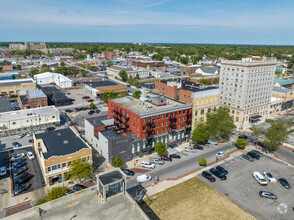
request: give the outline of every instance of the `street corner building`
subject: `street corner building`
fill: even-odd
[[[90,146],[84,141],[80,138],[79,134],[74,132],[71,128],[66,128],[53,131],[38,134],[34,134],[34,148],[38,158],[45,181],[47,185],[53,185],[54,183],[61,182],[67,180],[66,174],[72,161],[77,159],[81,159],[88,160],[92,166],[92,150]]]
[[[180,144],[184,141],[188,141],[191,135],[192,113],[192,104],[187,104],[161,96],[154,94],[146,94],[144,90],[139,100],[130,96],[111,99],[108,100],[108,115],[90,118],[85,119],[85,135],[89,142],[111,163],[117,155],[124,161],[130,161],[135,157],[139,157],[154,152],[154,146],[159,140],[168,146],[172,146],[176,144]]]

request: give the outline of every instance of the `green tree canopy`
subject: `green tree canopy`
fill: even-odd
[[[191,138],[194,143],[205,143],[209,140],[210,136],[210,133],[205,123],[198,123],[192,134],[192,137]]]
[[[167,153],[167,149],[165,145],[166,144],[163,144],[161,140],[157,142],[154,147],[155,151],[161,156],[165,155]]]
[[[54,187],[49,191],[48,190],[47,195],[46,197],[47,201],[55,200],[56,199],[61,197],[67,193],[67,191],[66,187]]]
[[[272,151],[277,149],[279,146],[283,144],[283,143],[288,137],[292,132],[290,129],[292,125],[292,121],[287,119],[281,119],[281,118],[274,121],[270,122],[271,126],[265,134],[265,139],[264,143],[267,148]]]
[[[138,90],[134,92],[132,96],[135,98],[139,99],[141,95],[141,91],[139,90]]]
[[[258,141],[260,137],[263,133],[264,132],[262,128],[254,127],[253,132],[255,136],[256,141]]]
[[[113,161],[112,164],[114,167],[118,167],[121,168],[124,164],[122,160],[120,159],[118,155],[117,155]]]
[[[239,148],[244,149],[247,145],[247,141],[246,140],[242,138],[238,138],[236,142],[236,144]]]
[[[17,65],[16,68],[16,70],[21,70],[22,69],[21,65]]]
[[[90,108],[92,109],[96,109],[96,105],[92,102],[90,104]]]
[[[207,161],[203,156],[199,161],[199,165],[202,166],[206,166],[207,165]]]
[[[110,91],[108,92],[104,92],[102,98],[103,96],[103,101],[106,103],[108,103],[108,99],[114,98],[117,97],[117,96],[114,91]]]
[[[39,70],[35,68],[31,70],[30,73],[31,78],[32,77],[37,74],[39,74]]]
[[[127,79],[127,74],[125,70],[121,70],[119,73],[119,75],[123,81],[126,81]]]
[[[207,114],[207,122],[206,122],[208,130],[210,131],[211,136],[216,137],[220,136],[220,137],[228,139],[233,129],[237,128],[236,127],[234,123],[233,118],[229,115],[229,111],[231,111],[226,107],[219,107],[218,109],[214,110],[210,113]]]
[[[137,73],[135,77],[135,79],[140,79],[140,77],[138,73]]]
[[[93,168],[91,168],[91,167],[88,160],[82,159],[76,159],[78,160],[73,160],[69,167],[69,170],[67,174],[69,178],[70,178],[74,180],[78,180],[80,183],[82,179],[90,178],[93,174]]]

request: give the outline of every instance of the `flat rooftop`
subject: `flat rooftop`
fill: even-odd
[[[166,100],[166,105],[158,106],[155,105],[151,103],[151,99],[155,97],[159,97],[159,95],[158,94],[148,93],[147,95],[148,101],[143,102],[139,99],[129,96],[111,99],[111,101],[142,117],[149,117],[155,115],[162,114],[174,111],[182,110],[187,109],[192,107],[192,104],[183,103],[169,98],[164,97]]]
[[[190,81],[179,79],[171,79],[169,80],[160,80],[160,82],[167,84],[169,86],[176,86],[181,89],[186,90],[188,90],[194,92],[198,92],[207,90],[218,89],[218,87],[217,86],[205,85],[198,83],[192,82],[194,81]]]
[[[45,159],[47,159],[53,156],[62,156],[72,154],[77,152],[84,148],[91,149],[69,128],[64,128],[66,129],[61,129],[53,131],[43,133],[39,134],[36,134],[36,139],[42,139],[47,149],[47,152],[43,152],[43,155]]]
[[[87,118],[86,120],[95,127],[104,126],[105,124],[105,126],[109,125],[109,124],[112,120],[112,125],[113,123],[113,118],[107,115],[103,116],[99,116],[94,118]]]
[[[6,97],[0,97],[0,113],[2,112],[6,112],[11,111],[11,109],[12,107],[10,102],[8,98]]]
[[[56,106],[48,106],[44,107],[29,109],[15,111],[12,111],[0,113],[0,123],[1,123],[14,120],[19,120],[33,117],[38,116],[42,116],[59,113],[59,111],[54,107]]]
[[[118,170],[114,170],[114,171],[100,175],[99,178],[103,185],[106,185],[110,183],[114,182],[118,180],[122,180],[123,178],[123,176]]]
[[[120,85],[116,83],[108,80],[103,80],[105,81],[93,82],[86,82],[85,84],[93,88],[108,86]]]
[[[10,80],[0,81],[0,87],[16,86],[21,85],[32,83],[34,82],[33,79],[13,79],[15,80]]]
[[[122,66],[114,65],[110,67],[107,68],[111,69],[120,70],[131,71],[135,71],[131,68],[126,66]]]

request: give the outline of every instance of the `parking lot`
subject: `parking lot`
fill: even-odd
[[[87,99],[82,99],[83,96],[89,96],[91,100],[92,99],[93,99],[95,104],[97,104],[98,99],[91,94],[85,87],[81,87],[83,88],[68,90],[67,92],[71,93],[70,94],[66,94],[67,97],[75,100],[74,102],[73,100],[73,105],[88,106],[89,106],[90,103],[87,102]],[[66,106],[70,108],[72,106]]]
[[[25,193],[30,192],[45,186],[46,185],[44,180],[42,172],[40,166],[36,157],[36,154],[32,147],[29,147],[25,148],[14,150],[12,154],[11,155],[12,157],[17,154],[23,153],[27,156],[27,152],[30,151],[34,154],[35,158],[36,159],[31,160],[26,156],[25,156],[27,165],[26,165],[28,169],[26,172],[32,175],[32,177],[27,184],[31,184],[30,188],[26,191],[22,193]],[[14,182],[17,177],[15,177],[12,182],[14,190],[15,190],[16,186],[14,186]]]
[[[32,146],[32,143],[28,142],[32,139],[32,136],[25,136],[21,138],[18,138],[18,135],[11,135],[13,136],[2,137],[0,140],[0,151],[14,148],[13,144],[11,143],[16,142],[20,143],[23,146]]]
[[[222,165],[229,173],[225,181],[216,178],[216,182],[210,182],[199,174],[199,178],[237,204],[245,210],[249,212],[259,219],[293,219],[294,193],[293,194],[294,180],[294,168],[286,165],[266,156],[261,157],[260,160],[255,160],[254,162],[250,162],[239,156],[237,157],[222,164]],[[270,172],[277,180],[282,177],[286,179],[292,187],[291,189],[285,189],[278,181],[275,183],[270,183],[267,178],[268,186],[262,186],[253,178],[252,173],[257,170],[259,173]],[[278,199],[274,200],[260,197],[258,192],[262,190],[268,191],[277,195]]]
[[[11,111],[12,106],[11,105],[10,101],[9,101],[8,97],[0,97],[0,112],[4,112]]]
[[[8,168],[9,166],[9,153],[8,151],[6,152],[1,152],[0,155],[0,167],[6,167],[7,169],[7,173],[6,175],[0,176],[0,196],[1,200],[9,198],[11,189],[10,186],[10,172]]]

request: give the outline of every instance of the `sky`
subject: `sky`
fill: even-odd
[[[283,45],[294,45],[294,0],[187,0],[0,0],[0,41],[63,42],[121,42],[166,43],[197,43],[220,44],[260,44]]]

